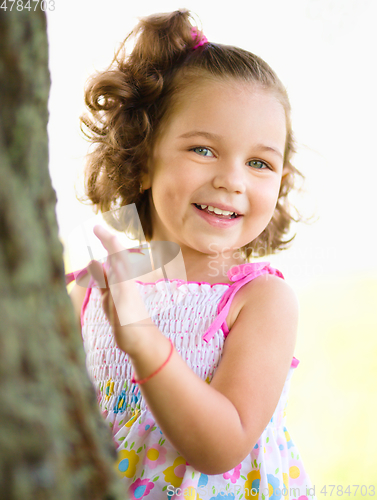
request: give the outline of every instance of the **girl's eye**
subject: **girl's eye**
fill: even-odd
[[[207,148],[201,147],[197,147],[190,150],[193,151],[198,154],[202,156],[213,156],[212,152]]]
[[[261,169],[270,168],[265,162],[258,160],[252,160],[248,162],[249,165],[257,169]]]

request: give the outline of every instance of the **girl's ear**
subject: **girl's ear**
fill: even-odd
[[[282,171],[282,179],[284,179],[290,172],[290,171],[289,167],[285,166]]]
[[[146,173],[142,175],[141,180],[141,185],[144,191],[150,188],[151,186],[151,181],[150,174],[148,173]]]
[[[153,158],[153,154],[147,158],[146,167],[146,172],[143,173],[141,178],[141,182],[144,190],[151,188],[152,175],[151,174],[152,170]]]

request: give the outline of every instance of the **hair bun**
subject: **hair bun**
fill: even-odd
[[[131,66],[151,66],[162,71],[169,69],[171,65],[195,46],[196,39],[192,38],[192,29],[195,25],[189,21],[194,19],[188,10],[184,9],[169,13],[152,15],[141,19],[131,34],[136,37],[136,43],[129,59]]]

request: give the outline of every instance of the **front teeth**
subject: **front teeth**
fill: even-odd
[[[208,210],[214,212],[215,214],[222,215],[226,215],[226,216],[235,214],[235,212],[233,212],[222,210],[218,208],[211,206],[204,205],[200,205],[202,209],[208,208]]]

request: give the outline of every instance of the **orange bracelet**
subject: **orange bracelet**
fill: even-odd
[[[167,364],[172,355],[174,347],[173,343],[170,338],[169,341],[171,345],[171,350],[168,357],[164,363],[153,373],[149,376],[141,380],[137,381],[134,376],[132,377],[131,382],[135,384],[136,383],[140,385],[148,381],[149,380],[160,371],[161,371],[163,367]]]

